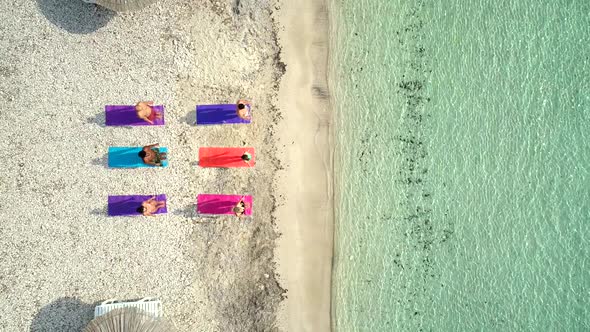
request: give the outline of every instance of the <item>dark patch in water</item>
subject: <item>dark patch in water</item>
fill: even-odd
[[[404,202],[394,202],[390,204],[401,204],[404,213],[396,214],[385,211],[374,216],[367,216],[367,224],[378,223],[382,224],[387,223],[395,224],[407,244],[409,254],[403,255],[399,253],[385,259],[397,273],[401,273],[412,279],[412,285],[398,285],[399,289],[407,290],[397,303],[408,319],[415,323],[415,330],[431,330],[432,326],[425,325],[422,318],[424,311],[417,310],[426,301],[433,301],[432,297],[441,275],[439,267],[437,252],[451,248],[454,231],[454,225],[449,220],[449,210],[442,215],[433,210],[433,201],[438,197],[432,182],[436,180],[429,169],[430,165],[428,158],[429,134],[432,123],[432,115],[428,104],[432,101],[429,96],[428,81],[432,72],[431,55],[423,42],[428,39],[424,31],[429,23],[423,17],[424,5],[423,1],[418,0],[403,20],[393,39],[399,43],[395,47],[403,54],[400,59],[408,59],[397,76],[392,75],[388,85],[392,93],[391,100],[392,112],[399,102],[403,110],[396,133],[388,137],[379,136],[369,129],[359,138],[359,149],[355,156],[360,172],[369,179],[374,169],[374,159],[382,157],[380,147],[387,143],[384,149],[400,162],[397,166],[394,181],[396,188],[401,190],[405,198]],[[346,72],[354,79],[355,75],[367,75],[373,72],[375,68],[359,62]]]

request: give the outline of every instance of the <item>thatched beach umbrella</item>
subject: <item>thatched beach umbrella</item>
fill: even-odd
[[[157,1],[158,0],[81,0],[88,3],[93,3],[107,8],[114,11],[129,11],[138,10],[143,8]]]
[[[144,311],[136,308],[125,308],[121,309],[116,309],[111,311],[106,314],[96,318],[90,322],[83,332],[168,332],[175,331],[173,326],[162,318],[156,318]]]

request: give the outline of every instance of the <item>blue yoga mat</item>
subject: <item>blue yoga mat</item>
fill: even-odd
[[[246,124],[251,123],[251,120],[245,120],[240,118],[236,113],[237,104],[217,104],[213,105],[197,105],[196,110],[196,115],[197,125],[204,125],[227,124]],[[250,106],[248,105],[248,109],[250,110]]]
[[[147,168],[160,167],[146,164],[143,161],[137,154],[144,148],[140,147],[109,147],[108,154],[108,166],[112,168]],[[161,167],[166,167],[168,164],[168,160],[164,160]],[[167,148],[163,147],[160,147],[160,152],[168,152]]]

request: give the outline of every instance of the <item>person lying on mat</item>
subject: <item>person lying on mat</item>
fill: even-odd
[[[247,207],[246,203],[244,201],[244,196],[242,196],[239,202],[234,206],[232,210],[237,217],[241,217],[244,214]]]
[[[247,151],[245,151],[241,157],[241,161],[242,159],[246,164],[250,164],[250,162],[252,158],[251,154]]]
[[[237,107],[236,112],[238,116],[242,119],[246,120],[250,120],[251,118],[249,106],[250,106],[250,102],[246,100],[242,99],[239,99],[237,103]]]
[[[157,209],[163,208],[167,205],[165,201],[158,201],[156,200],[156,196],[153,196],[153,197],[143,202],[141,206],[137,209],[137,211],[145,216],[151,216],[159,210]]]
[[[151,124],[154,124],[155,119],[161,119],[162,115],[151,107],[154,104],[153,101],[142,101],[138,103],[137,103],[135,107],[136,112],[138,117],[139,118]]]
[[[137,155],[142,159],[145,164],[156,166],[162,166],[162,161],[167,159],[166,152],[160,152],[159,147],[158,149],[159,143],[150,145],[142,147],[144,148]]]

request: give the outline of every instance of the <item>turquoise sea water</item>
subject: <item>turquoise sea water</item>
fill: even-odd
[[[333,315],[335,331],[590,331],[590,0],[533,1],[451,0],[341,0],[332,2],[331,89],[336,105],[336,245],[334,270]]]

